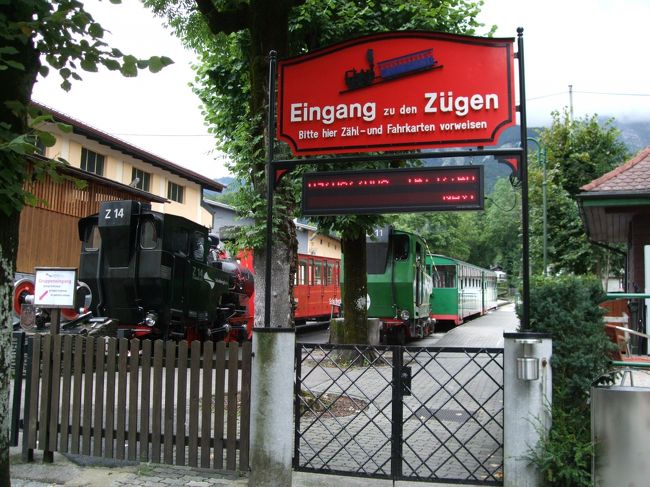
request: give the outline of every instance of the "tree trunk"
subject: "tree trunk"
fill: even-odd
[[[268,55],[271,50],[275,50],[280,58],[286,56],[288,49],[288,23],[289,13],[294,3],[294,0],[283,0],[276,2],[259,0],[251,2],[250,8],[251,16],[249,29],[251,36],[251,113],[265,115],[259,120],[260,126],[256,133],[264,134],[263,144],[273,135],[274,127],[267,127],[267,119],[269,95],[268,70]],[[292,218],[296,205],[292,189],[287,184],[280,184],[275,192],[274,209],[274,221],[280,220],[280,229],[273,234],[272,267],[271,322],[268,326],[277,327],[293,326],[293,301],[291,297],[297,257],[297,242]],[[256,294],[255,301],[255,326],[264,326],[264,300],[266,247],[255,251]],[[267,187],[264,175],[265,161],[260,161],[253,172],[253,184],[258,193],[266,195]],[[260,153],[265,153],[265,147],[260,147]],[[275,92],[272,99],[275,103]]]
[[[295,275],[295,264],[297,253],[295,234],[295,228],[293,222],[289,222],[292,229],[288,229],[288,233],[293,233],[294,237],[292,246],[288,248],[285,239],[274,239],[272,243],[271,272],[271,310],[269,327],[293,327],[293,302],[291,298],[293,287],[293,279]],[[255,283],[255,308],[254,327],[260,327],[268,326],[264,321],[265,290],[266,248],[254,251]],[[287,256],[294,256],[289,260]]]
[[[11,486],[10,475],[9,450],[10,421],[9,392],[11,377],[10,365],[12,349],[12,310],[11,301],[17,252],[20,215],[20,202],[7,210],[8,214],[0,213],[4,225],[0,233],[0,486]],[[3,47],[16,49],[16,54],[11,56],[13,60],[22,64],[24,69],[10,69],[0,70],[0,81],[3,102],[18,102],[23,108],[16,110],[0,105],[0,123],[10,127],[9,131],[2,131],[3,137],[13,137],[27,132],[27,117],[26,108],[30,102],[32,90],[40,63],[38,53],[31,42],[16,38],[10,41]],[[26,172],[24,167],[26,163],[22,156],[8,151],[0,151],[0,166],[3,172],[5,188],[13,195],[20,193]],[[33,13],[31,2],[10,2],[2,8],[8,23],[31,22]]]
[[[9,444],[11,411],[9,405],[9,393],[11,381],[11,371],[12,307],[13,282],[18,241],[19,213],[15,213],[6,220],[0,235],[0,322],[2,326],[0,330],[0,486],[10,486]]]
[[[344,235],[341,241],[341,247],[344,257],[344,289],[343,302],[344,324],[344,344],[367,344],[368,331],[367,322],[368,297],[367,290],[367,277],[365,272],[359,272],[359,269],[366,269],[366,236],[362,234],[358,236],[348,237]]]

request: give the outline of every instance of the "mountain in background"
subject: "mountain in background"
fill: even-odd
[[[235,191],[239,186],[239,184],[235,178],[229,176],[227,177],[215,178],[214,181],[224,185],[227,187],[220,193],[215,191],[207,190],[203,190],[204,197],[213,200],[219,200],[222,195]]]
[[[478,156],[471,157],[459,157],[423,160],[426,167],[435,167],[457,165],[470,165],[481,164],[485,166],[485,194],[489,194],[496,183],[497,178],[511,176],[512,170],[508,165],[496,162],[492,156]],[[615,119],[614,124],[621,133],[620,139],[626,144],[632,156],[650,145],[650,121],[623,121]],[[205,197],[212,199],[220,199],[225,195],[237,191],[240,185],[233,177],[222,177],[214,180],[228,186],[222,193],[204,190]],[[500,137],[498,147],[519,147],[520,128],[517,126],[506,129]],[[528,137],[537,137],[541,127],[528,127]],[[534,153],[537,149],[534,143],[529,143],[529,153]],[[604,117],[601,122],[608,120]]]
[[[621,140],[626,144],[632,155],[647,147],[650,146],[650,121],[623,121],[615,120],[614,124],[621,132]]]

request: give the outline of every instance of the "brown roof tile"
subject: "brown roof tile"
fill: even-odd
[[[618,167],[580,188],[584,191],[650,191],[650,147],[639,152],[635,157]]]

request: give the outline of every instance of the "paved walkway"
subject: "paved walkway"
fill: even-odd
[[[504,348],[504,343],[503,332],[516,332],[519,325],[519,320],[514,310],[514,304],[507,304],[490,312],[484,316],[467,322],[451,330],[442,337],[435,345],[445,347],[471,347]]]
[[[232,474],[203,469],[150,464],[145,464],[109,467],[103,466],[80,466],[62,455],[55,454],[53,464],[42,464],[40,454],[36,452],[34,463],[25,464],[20,461],[20,452],[12,447],[11,456],[11,477],[12,487],[44,487],[48,486],[89,487],[95,486],[104,487],[242,487],[248,486],[247,476],[238,477]],[[450,485],[446,484],[398,481],[394,483],[389,480],[372,479],[293,472],[292,487],[441,487]],[[466,487],[477,487],[469,484]]]
[[[126,464],[119,462],[109,464],[104,461],[100,464],[86,457],[82,458],[55,454],[53,464],[42,464],[42,452],[35,451],[35,463],[22,463],[20,446],[11,449],[11,478],[13,487],[38,487],[55,485],[76,486],[164,486],[205,487],[215,486],[242,487],[248,486],[248,478],[230,473],[203,469],[152,464]],[[513,307],[510,305],[499,308],[486,316],[455,328],[438,339],[435,346],[456,346],[497,348],[503,346],[503,331],[516,331],[518,323]],[[396,481],[360,478],[293,472],[293,487],[328,487],[335,485],[339,487],[435,487],[449,484]],[[418,346],[428,346],[425,342]]]

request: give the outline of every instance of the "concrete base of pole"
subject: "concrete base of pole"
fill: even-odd
[[[330,330],[329,341],[330,344],[347,344],[344,337],[345,333],[344,326],[345,326],[345,322],[344,318],[333,318],[330,322],[329,332]],[[367,318],[367,340],[366,344],[371,345],[380,345],[380,329],[381,321],[377,318]]]
[[[524,332],[526,333],[504,333],[504,487],[536,487],[542,484],[540,476],[535,466],[531,464],[527,458],[530,451],[538,447],[539,441],[547,434],[551,424],[552,386],[552,378],[550,362],[552,351],[552,339],[546,334]]]
[[[291,328],[253,328],[253,351],[251,397],[251,434],[249,487],[290,487],[292,480],[293,426],[294,361],[295,349],[295,330]]]

